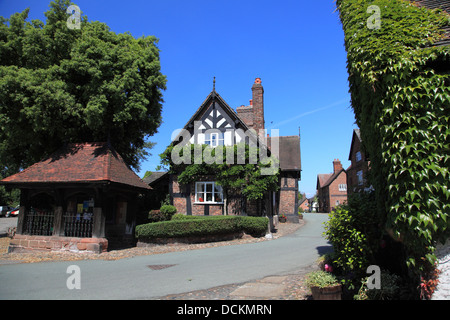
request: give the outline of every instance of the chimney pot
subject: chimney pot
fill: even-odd
[[[254,105],[253,104],[253,100],[251,98],[250,100],[249,103],[250,101],[250,106]]]
[[[333,164],[333,173],[335,173],[341,170],[342,169],[343,169],[341,162],[340,163],[339,159],[334,159]]]

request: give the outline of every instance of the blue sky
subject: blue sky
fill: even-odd
[[[334,0],[282,0],[278,1],[254,0],[165,0],[161,1],[145,0],[118,1],[114,0],[74,0],[88,20],[104,22],[116,33],[130,32],[134,36],[153,35],[160,39],[159,43],[162,71],[167,77],[167,89],[164,93],[163,122],[157,134],[149,139],[158,143],[151,151],[153,155],[141,164],[141,170],[138,174],[142,177],[147,170],[154,170],[159,163],[159,155],[169,143],[173,131],[184,126],[212,89],[213,76],[216,76],[216,90],[232,108],[248,104],[252,96],[251,87],[256,77],[261,77],[265,92],[264,98],[266,128],[280,129],[280,135],[297,135],[301,129],[302,176],[299,188],[310,197],[315,193],[317,174],[332,172],[332,160],[339,157],[345,169],[351,164],[348,160],[352,131],[356,127],[348,90],[344,36],[335,7]],[[6,17],[30,7],[29,18],[45,21],[44,12],[48,10],[49,0],[0,0],[0,15]]]

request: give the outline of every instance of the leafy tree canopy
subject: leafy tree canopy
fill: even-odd
[[[135,39],[130,33],[116,34],[104,23],[88,21],[86,16],[81,17],[80,29],[70,29],[66,23],[70,16],[66,11],[70,4],[69,0],[56,0],[50,3],[49,9],[46,13],[46,24],[39,20],[27,21],[29,9],[13,14],[8,20],[0,16],[0,164],[3,175],[14,173],[42,159],[66,143],[75,142],[104,141],[108,139],[130,167],[139,170],[139,162],[148,155],[147,149],[153,145],[146,140],[154,134],[161,123],[162,92],[166,87],[166,78],[160,71],[159,50],[157,46],[158,39],[153,36],[145,36]]]

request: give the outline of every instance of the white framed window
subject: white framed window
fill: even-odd
[[[223,204],[223,194],[222,187],[218,185],[214,182],[196,182],[195,187],[195,203],[206,204]]]
[[[361,152],[359,151],[357,152],[356,153],[356,161],[358,162],[362,160]]]
[[[336,200],[336,206],[340,205],[340,201],[338,200]]]
[[[357,172],[357,177],[358,185],[363,185],[363,172],[364,171],[360,170],[358,171]]]
[[[338,187],[339,191],[347,191],[347,184],[339,184]]]
[[[209,145],[212,147],[223,146],[224,144],[224,134],[221,132],[215,132],[211,133],[206,133],[205,136],[205,144]]]

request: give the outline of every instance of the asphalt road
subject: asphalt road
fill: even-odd
[[[0,236],[6,236],[7,233],[9,228],[12,227],[16,227],[18,218],[16,217],[6,217],[2,216],[4,217],[0,217]]]
[[[312,265],[320,255],[332,248],[322,236],[323,222],[327,220],[328,214],[304,214],[305,225],[296,232],[275,240],[249,244],[226,246],[205,249],[137,257],[113,261],[93,260],[6,265],[0,265],[0,299],[154,299],[162,296],[206,289],[218,286],[250,281],[273,275],[291,274]],[[72,264],[79,267],[79,278],[75,278],[78,273],[66,273]],[[67,285],[69,279],[69,284],[80,284],[80,288],[69,289]]]

